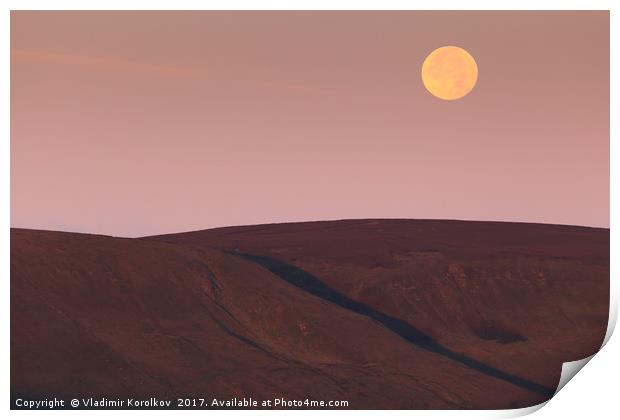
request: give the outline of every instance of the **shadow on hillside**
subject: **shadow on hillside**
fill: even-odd
[[[356,313],[368,317],[409,342],[425,350],[435,353],[466,366],[488,376],[502,380],[517,386],[550,398],[554,395],[555,390],[498,369],[460,353],[455,352],[437,343],[434,339],[407,322],[378,311],[367,305],[353,300],[331,288],[315,276],[297,267],[270,257],[261,256],[232,252],[231,254],[251,261],[267,269],[277,276],[291,284],[313,295]]]

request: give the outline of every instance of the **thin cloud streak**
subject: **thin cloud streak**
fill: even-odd
[[[146,74],[171,77],[199,77],[205,75],[204,71],[187,67],[169,66],[105,57],[88,56],[75,54],[41,51],[11,50],[11,56],[12,60],[31,62],[44,62],[66,64],[97,69]]]
[[[207,72],[203,69],[178,66],[170,66],[106,57],[88,56],[84,55],[43,51],[11,50],[11,60],[34,63],[56,63],[100,70],[107,70],[121,72],[169,77],[192,78],[206,78]],[[240,78],[235,81],[238,85],[245,85],[256,88],[265,89],[281,89],[296,94],[317,96],[333,95],[334,91],[287,81]],[[221,81],[228,81],[224,74],[214,78]],[[210,73],[211,77],[216,76]]]

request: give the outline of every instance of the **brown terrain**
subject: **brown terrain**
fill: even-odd
[[[352,220],[345,221],[279,224],[226,228],[134,239],[93,235],[19,229],[11,229],[11,393],[13,398],[214,398],[348,400],[350,409],[495,409],[531,406],[549,399],[557,386],[563,362],[584,358],[599,350],[606,331],[609,299],[609,229],[515,223],[412,220]]]

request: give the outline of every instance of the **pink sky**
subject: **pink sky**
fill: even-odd
[[[418,218],[519,221],[609,227],[609,16],[607,12],[24,12],[13,12],[11,19],[11,226],[133,236],[243,224],[352,218]],[[444,44],[465,47],[479,63],[479,82],[470,95],[458,101],[441,101],[425,91],[418,73],[426,54]]]

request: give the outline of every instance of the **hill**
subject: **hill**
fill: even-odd
[[[57,232],[11,229],[11,392],[13,397],[220,398],[347,400],[350,408],[504,408],[530,406],[548,399],[557,385],[562,362],[589,356],[600,347],[607,323],[609,282],[609,230],[576,227],[475,222],[385,220],[360,220],[227,228],[135,239]]]

